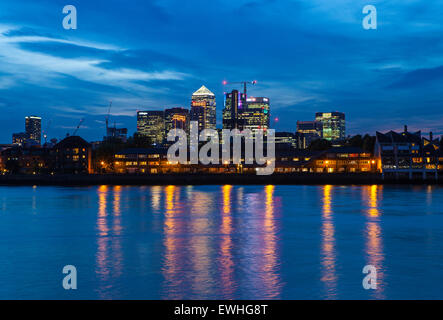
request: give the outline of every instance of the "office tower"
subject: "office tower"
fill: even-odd
[[[27,134],[27,138],[29,143],[35,143],[39,145],[41,144],[41,117],[33,116],[27,116],[25,119],[25,133]]]
[[[316,121],[319,121],[322,125],[322,138],[330,141],[334,141],[341,140],[345,139],[345,114],[340,112],[331,112],[327,113],[319,112],[316,115]]]
[[[247,99],[247,107],[242,113],[243,128],[251,130],[256,131],[261,129],[266,131],[270,125],[270,102],[268,98],[264,97],[251,97]]]
[[[322,126],[321,122],[317,121],[297,121],[297,133],[301,135],[302,140],[302,144],[299,146],[301,149],[305,149],[309,147],[309,146],[313,141],[321,138],[322,130]]]
[[[214,94],[203,85],[200,89],[193,93],[191,100],[191,106],[190,121],[198,121],[198,127],[199,131],[206,129],[216,129],[216,99]]]
[[[139,111],[137,114],[137,133],[146,136],[150,138],[151,143],[156,144],[162,144],[164,140],[164,135],[165,131],[164,126],[164,111]]]
[[[189,110],[184,108],[171,108],[165,110],[165,136],[167,136],[168,132],[173,129],[181,129],[185,131],[187,134],[189,131]]]
[[[230,93],[225,93],[224,96],[223,122],[223,129],[230,129],[228,130],[236,129],[243,130],[243,120],[242,115],[243,111],[247,108],[246,96],[244,93],[240,93],[238,90],[234,90]]]

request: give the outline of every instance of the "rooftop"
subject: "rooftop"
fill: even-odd
[[[214,93],[213,93],[207,88],[203,85],[202,87],[193,93],[193,96],[215,96]]]

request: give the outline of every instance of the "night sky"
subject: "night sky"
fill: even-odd
[[[115,1],[1,0],[0,5],[0,143],[11,143],[11,133],[24,131],[24,116],[29,115],[43,116],[43,130],[51,123],[48,132],[49,137],[61,138],[74,130],[81,118],[86,119],[78,134],[89,140],[100,140],[104,134],[104,121],[109,102],[113,101],[111,121],[128,128],[131,134],[136,130],[136,110],[152,110],[180,106],[189,108],[191,94],[203,84],[216,94],[219,124],[223,105],[223,80],[238,81],[257,80],[258,84],[249,91],[250,95],[270,97],[272,116],[280,119],[271,126],[280,131],[296,131],[296,120],[313,120],[316,111],[341,111],[346,113],[348,134],[372,133],[376,131],[399,130],[408,123],[410,130],[432,131],[436,134],[443,134],[443,6],[439,0],[401,0],[377,1],[343,0],[231,0],[203,0]],[[368,4],[376,5],[378,15],[378,30],[366,30],[362,28],[363,7]],[[76,5],[78,13],[78,30],[63,30],[63,7],[68,4]]]

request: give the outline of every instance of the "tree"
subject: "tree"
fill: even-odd
[[[150,138],[144,135],[138,134],[139,133],[134,133],[134,135],[128,139],[127,143],[126,144],[126,148],[148,148],[152,147],[152,143]]]
[[[375,136],[371,136],[367,134],[363,137],[363,142],[362,147],[363,151],[367,152],[368,153],[373,153],[374,151],[375,146],[376,138]]]
[[[133,136],[128,138],[127,142],[124,142],[120,139],[115,137],[109,138],[102,142],[98,148],[95,151],[93,156],[94,162],[97,166],[95,169],[99,171],[106,171],[107,169],[114,170],[114,160],[115,154],[125,149],[134,148],[148,148],[152,147],[152,143],[148,137],[135,133]]]
[[[327,140],[323,139],[317,139],[313,141],[312,141],[309,147],[307,148],[311,151],[324,151],[330,149],[332,146],[331,142]]]
[[[362,148],[363,146],[363,139],[361,135],[355,135],[347,140],[346,145],[347,146],[351,147],[355,147]]]

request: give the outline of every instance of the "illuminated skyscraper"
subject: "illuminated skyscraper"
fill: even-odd
[[[180,108],[172,108],[170,109],[166,109],[165,112],[165,136],[167,136],[168,132],[173,129],[181,129],[188,133],[189,129],[189,111],[188,109]]]
[[[39,146],[41,143],[41,117],[33,116],[29,116],[25,118],[25,132],[27,136],[28,142],[33,142],[38,144]]]
[[[322,126],[322,138],[331,141],[343,140],[346,136],[345,127],[345,114],[340,112],[331,112],[327,113],[319,112],[316,115],[316,121],[320,122]]]
[[[242,112],[243,128],[255,131],[260,129],[265,130],[269,129],[270,123],[270,102],[268,98],[264,97],[251,97],[247,99],[247,107]]]
[[[192,98],[191,104],[190,121],[198,121],[198,127],[199,131],[206,129],[216,129],[216,99],[214,94],[208,89],[204,85],[200,89],[193,93]]]
[[[164,140],[165,129],[164,116],[164,111],[139,111],[137,114],[137,133],[149,137],[151,141],[151,143],[156,144],[162,144]]]
[[[223,129],[230,129],[228,130],[236,129],[243,130],[243,122],[242,113],[247,107],[246,97],[245,94],[241,93],[237,90],[234,90],[230,93],[225,93],[224,98],[223,121]]]

